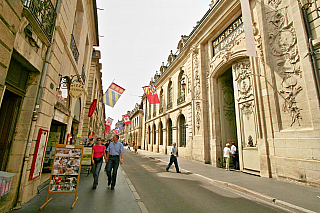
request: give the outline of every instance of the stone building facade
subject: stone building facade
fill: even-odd
[[[236,142],[239,153],[241,171],[267,177],[294,181],[320,187],[320,135],[319,86],[319,52],[319,12],[313,2],[304,12],[297,0],[249,0],[253,32],[253,36],[257,57],[247,56],[247,44],[240,0],[232,1],[217,0],[211,3],[210,8],[188,36],[182,36],[177,47],[177,52],[169,54],[167,66],[163,64],[151,83],[155,85],[161,104],[151,105],[143,98],[145,121],[143,125],[144,142],[142,148],[155,152],[168,153],[173,142],[177,143],[179,156],[220,167],[223,159],[223,149],[227,142]]]
[[[69,1],[53,0],[42,0],[10,1],[0,0],[0,7],[0,89],[0,142],[1,152],[0,159],[1,171],[5,171],[15,173],[8,199],[7,209],[24,204],[36,195],[42,183],[50,177],[42,174],[43,169],[50,168],[50,159],[45,156],[38,158],[42,154],[53,151],[52,147],[58,143],[76,143],[76,137],[82,134],[84,117],[87,116],[84,109],[88,95],[87,90],[89,82],[87,78],[92,62],[93,46],[99,45],[96,0],[82,0]]]
[[[141,104],[136,103],[135,107],[132,111],[128,111],[128,114],[130,118],[131,122],[131,124],[126,125],[125,128],[125,141],[128,142],[132,147],[132,143],[135,142],[136,145],[141,148],[143,136],[142,132],[143,130],[143,121],[144,115],[143,110],[143,106],[142,102]]]
[[[82,134],[83,137],[91,138],[95,138],[100,137],[103,139],[105,138],[105,128],[104,124],[106,119],[105,114],[105,105],[100,101],[102,97],[103,93],[102,82],[102,74],[101,70],[102,68],[102,64],[98,62],[101,57],[101,53],[97,50],[93,50],[92,55],[91,66],[88,75],[88,85],[87,90],[86,105],[84,109],[83,125]],[[91,117],[88,117],[90,107],[96,98],[96,109]]]

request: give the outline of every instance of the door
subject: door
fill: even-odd
[[[13,137],[19,110],[21,102],[21,97],[7,90],[6,89],[3,99],[0,110],[0,169],[1,171],[5,171],[12,141]]]
[[[237,130],[240,160],[240,166],[242,170],[246,170],[253,173],[259,173],[260,169],[260,165],[259,161],[257,141],[257,125],[258,127],[256,114],[254,97],[255,97],[252,79],[252,73],[248,59],[233,64],[232,69],[234,89],[235,105],[236,118],[237,126]]]

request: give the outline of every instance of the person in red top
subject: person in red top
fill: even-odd
[[[94,182],[93,185],[93,189],[96,189],[97,185],[98,185],[98,181],[99,175],[103,161],[103,156],[106,160],[105,146],[103,144],[102,146],[102,141],[100,137],[98,138],[97,139],[97,144],[92,147],[92,161]]]

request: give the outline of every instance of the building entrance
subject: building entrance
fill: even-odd
[[[3,99],[0,110],[0,169],[1,171],[5,171],[12,141],[14,133],[14,131],[17,119],[19,112],[21,101],[22,98],[14,93],[13,93],[6,89]]]
[[[258,130],[257,119],[255,107],[255,96],[252,79],[252,73],[249,62],[244,60],[233,63],[232,67],[227,70],[218,78],[219,94],[219,100],[221,132],[221,153],[227,142],[231,143],[235,142],[238,148],[240,168],[243,172],[244,171],[256,174],[260,174],[260,167],[257,142],[258,138],[257,134]]]
[[[235,105],[234,92],[233,83],[232,70],[230,67],[224,74],[220,76],[218,80],[219,92],[220,113],[221,133],[221,152],[223,155],[223,150],[226,145],[226,143],[237,142],[237,129],[236,120]],[[221,159],[223,159],[223,156],[221,156]]]

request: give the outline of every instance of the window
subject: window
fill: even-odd
[[[180,118],[180,146],[182,147],[186,147],[186,130],[185,119],[184,115],[181,115]]]
[[[153,104],[153,117],[157,116],[156,115],[156,104]]]
[[[172,134],[172,123],[171,119],[169,119],[168,124],[168,146],[172,146],[173,135]]]
[[[161,121],[160,124],[160,145],[163,145],[163,125]]]
[[[173,88],[172,83],[170,80],[168,87],[168,99],[167,103],[168,101],[167,109],[171,109],[172,107],[173,92]]]
[[[185,96],[185,89],[183,88],[183,84],[185,80],[184,72],[182,71],[179,76],[179,98],[180,98]]]
[[[151,130],[149,125],[148,129],[149,137],[149,144],[151,144]]]
[[[156,126],[154,123],[153,128],[153,143],[156,144]]]

